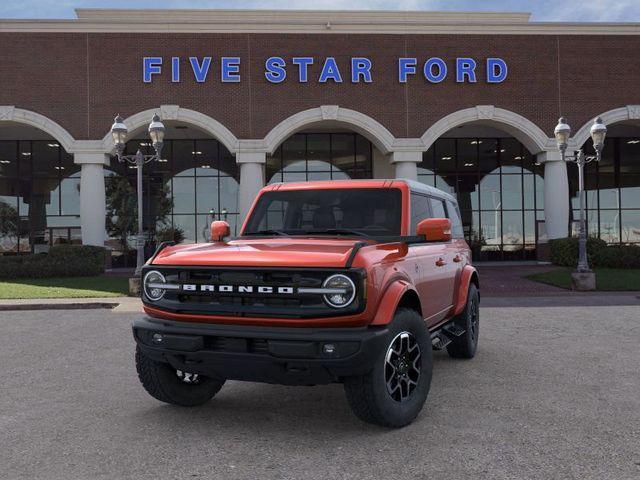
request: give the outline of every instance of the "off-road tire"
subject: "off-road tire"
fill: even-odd
[[[475,284],[471,283],[468,290],[467,303],[464,310],[454,319],[454,323],[464,329],[465,333],[458,337],[452,336],[452,341],[447,347],[447,351],[450,356],[454,358],[459,358],[470,359],[474,357],[477,351],[479,328],[479,295],[478,290]]]
[[[431,383],[432,371],[432,344],[429,331],[419,313],[410,309],[398,309],[390,326],[390,333],[384,349],[379,354],[371,371],[364,375],[345,378],[344,387],[349,405],[356,416],[366,422],[388,427],[399,428],[407,425],[415,419],[422,409],[427,397]],[[420,359],[420,371],[415,388],[404,401],[394,400],[388,390],[385,378],[387,366],[386,362],[387,354],[392,343],[397,336],[406,332],[410,333],[419,347]]]
[[[177,374],[176,370],[166,363],[156,361],[146,356],[137,345],[135,357],[136,367],[139,379],[146,391],[157,400],[170,404],[187,407],[199,406],[211,400],[223,386],[224,381],[208,377],[199,376],[198,383],[193,384],[185,383]]]

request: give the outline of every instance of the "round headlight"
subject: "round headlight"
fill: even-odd
[[[335,308],[342,308],[351,304],[355,298],[356,290],[354,283],[348,276],[341,274],[335,274],[326,279],[323,284],[323,288],[333,290],[332,292],[323,294],[323,296],[326,303]]]
[[[166,283],[166,279],[160,272],[156,271],[150,271],[145,275],[143,283],[144,292],[148,299],[155,301],[161,300],[165,293],[165,289],[160,286]]]

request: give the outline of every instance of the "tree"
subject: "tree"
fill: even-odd
[[[17,208],[3,201],[0,201],[0,237],[15,238],[15,242],[17,243],[20,235],[20,219]]]
[[[137,192],[126,177],[116,175],[106,178],[106,188],[107,210],[106,227],[110,235],[118,239],[124,252],[129,250],[128,238],[137,234]],[[169,194],[168,186],[164,185],[160,188],[145,195],[152,195],[148,200],[151,207],[151,217],[145,220],[151,223],[151,233],[155,233],[157,223],[165,223],[173,207],[173,201]]]

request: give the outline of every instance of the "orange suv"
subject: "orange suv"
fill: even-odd
[[[360,180],[276,184],[267,186],[259,194],[237,238],[228,239],[230,228],[226,222],[212,222],[210,244],[161,245],[142,272],[142,299],[147,317],[133,321],[138,376],[147,392],[160,401],[191,407],[209,401],[228,379],[295,385],[343,383],[351,409],[362,420],[396,428],[410,423],[422,409],[430,387],[432,372],[432,350],[446,349],[451,357],[472,359],[478,346],[479,284],[477,271],[472,267],[455,197],[434,188],[406,180]]]

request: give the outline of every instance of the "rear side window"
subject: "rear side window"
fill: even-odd
[[[422,220],[430,217],[429,198],[426,196],[418,194],[411,192],[411,211],[410,234],[415,236],[417,228],[417,224]]]
[[[447,199],[447,208],[452,225],[452,238],[464,238],[463,226],[457,205]]]

